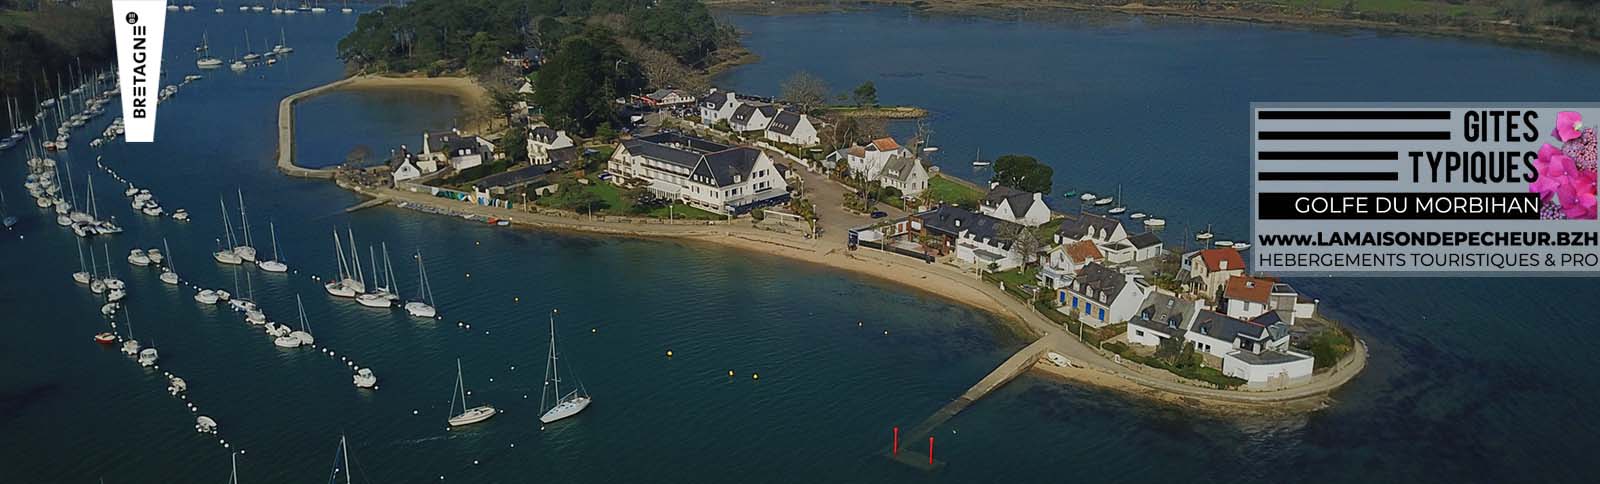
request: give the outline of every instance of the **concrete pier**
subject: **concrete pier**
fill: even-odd
[[[1012,380],[1033,366],[1050,347],[1048,340],[1041,338],[1014,354],[960,396],[937,411],[907,433],[902,434],[900,451],[891,457],[899,462],[926,470],[935,470],[943,466],[943,462],[934,459],[931,463],[925,451],[928,438],[935,429],[978,400]],[[937,439],[934,451],[937,453]]]
[[[316,169],[300,167],[294,164],[294,122],[293,107],[296,102],[319,95],[353,82],[356,78],[352,77],[299,92],[286,97],[279,103],[278,114],[277,166],[279,170],[291,176],[307,178],[332,179],[335,171],[328,169]]]

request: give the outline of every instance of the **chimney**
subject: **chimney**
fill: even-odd
[[[999,187],[999,183],[995,181],[991,181],[990,185],[989,183],[990,189],[992,189]]]

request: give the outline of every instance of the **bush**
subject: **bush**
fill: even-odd
[[[1334,327],[1310,337],[1304,346],[1311,352],[1314,358],[1314,368],[1319,369],[1332,367],[1353,349],[1354,343],[1350,335],[1341,328]]]

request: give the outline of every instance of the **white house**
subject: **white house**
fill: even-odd
[[[695,96],[683,90],[670,88],[662,88],[650,93],[638,97],[640,100],[649,106],[660,109],[663,108],[671,108],[688,105],[695,104],[697,100]]]
[[[1093,242],[1087,241],[1077,241],[1056,246],[1050,251],[1041,265],[1037,279],[1043,287],[1054,289],[1060,288],[1072,280],[1076,273],[1088,263],[1105,260],[1104,256]]]
[[[787,182],[770,158],[760,150],[748,147],[734,147],[671,132],[621,141],[610,161],[610,171],[616,175],[612,180],[617,184],[639,183],[661,196],[721,213],[742,213],[752,208],[788,200]]]
[[[394,166],[394,177],[395,181],[406,181],[406,179],[411,179],[422,178],[422,172],[421,168],[416,167],[416,160],[406,157],[406,159],[400,159]]]
[[[1079,321],[1097,328],[1128,321],[1134,315],[1153,288],[1136,274],[1126,274],[1098,263],[1091,263],[1081,268],[1069,284],[1058,290],[1058,311],[1071,315],[1076,315]]]
[[[531,163],[537,165],[557,163],[562,164],[577,160],[578,150],[571,137],[564,131],[559,131],[542,124],[531,127],[527,137],[527,149]]]
[[[1244,262],[1238,251],[1232,248],[1213,248],[1193,252],[1185,258],[1185,268],[1188,272],[1197,292],[1208,299],[1214,299],[1216,295],[1224,286],[1230,277],[1243,275],[1245,270]]]
[[[1128,233],[1119,220],[1101,215],[1090,213],[1082,213],[1075,216],[1070,215],[1065,218],[1061,226],[1054,235],[1054,243],[1062,244],[1072,241],[1087,240],[1103,247],[1109,244],[1128,240]]]
[[[1225,314],[1233,318],[1246,319],[1251,319],[1270,311],[1272,281],[1245,275],[1231,276],[1226,282],[1223,294],[1225,301]]]
[[[918,158],[906,156],[894,156],[887,161],[879,172],[877,180],[882,186],[896,188],[905,196],[915,196],[927,189],[930,177],[927,170]]]
[[[838,150],[824,158],[831,166],[842,160],[845,161],[851,174],[858,176],[867,181],[881,181],[882,173],[891,160],[895,158],[917,158],[912,151],[901,146],[892,138],[885,137],[873,140],[864,146],[852,146]]]
[[[1163,249],[1163,243],[1159,236],[1152,232],[1147,232],[1131,235],[1127,241],[1134,249],[1133,261],[1138,262],[1152,259],[1160,256]]]
[[[442,162],[447,162],[458,171],[481,165],[484,161],[493,160],[495,146],[491,142],[478,136],[462,135],[458,129],[448,131],[429,133],[423,135],[423,155]]]
[[[735,132],[765,131],[778,113],[778,108],[771,104],[752,102],[741,102],[728,120],[730,126]]]
[[[713,90],[710,94],[701,99],[698,103],[702,123],[706,125],[713,125],[720,121],[725,121],[731,118],[735,109],[741,104],[734,92]]]
[[[984,214],[1030,227],[1036,227],[1042,225],[1050,220],[1050,211],[1042,199],[1042,194],[1026,192],[991,182],[989,191],[980,202],[979,210]]]
[[[940,238],[958,260],[989,270],[993,263],[993,270],[1004,271],[1017,267],[1024,263],[1025,255],[1015,250],[1012,243],[1001,235],[1016,228],[1015,224],[952,206],[941,206],[909,217],[911,230]]]
[[[778,112],[768,125],[764,135],[768,139],[776,142],[802,146],[808,146],[820,143],[818,131],[808,115],[790,110],[784,109]]]
[[[1251,320],[1242,320],[1207,310],[1202,310],[1184,337],[1194,345],[1197,352],[1205,354],[1208,365],[1219,366],[1224,374],[1243,379],[1253,386],[1272,385],[1288,385],[1310,376],[1314,369],[1314,357],[1291,350],[1289,324],[1281,320],[1275,312],[1268,312]]]
[[[1128,320],[1125,338],[1129,343],[1153,347],[1174,339],[1179,342],[1186,341],[1184,335],[1189,329],[1202,308],[1201,300],[1193,298],[1185,298],[1169,292],[1157,289],[1146,298],[1136,315]]]

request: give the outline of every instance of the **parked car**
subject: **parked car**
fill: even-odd
[[[870,218],[876,219],[883,218],[889,215],[883,211],[875,211],[870,214]]]

